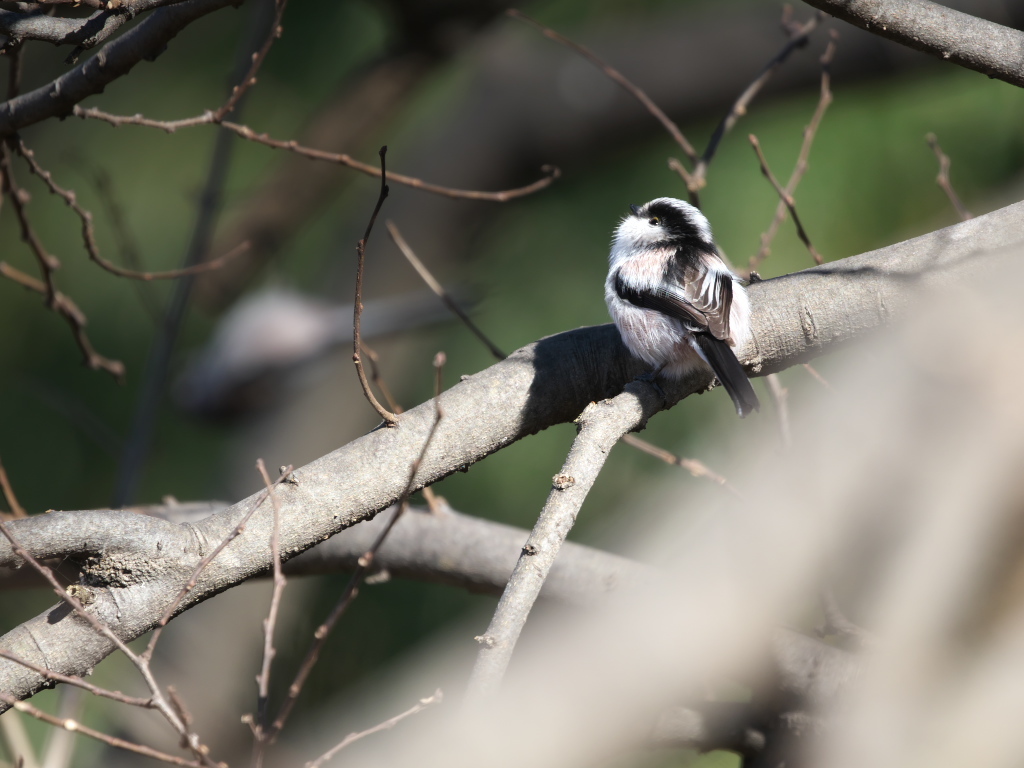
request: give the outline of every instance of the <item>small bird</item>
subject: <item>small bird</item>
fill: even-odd
[[[728,392],[741,418],[759,409],[760,403],[732,347],[743,347],[750,339],[750,305],[744,287],[718,255],[709,222],[699,209],[679,199],[660,197],[641,206],[630,205],[631,212],[617,227],[610,254],[605,294],[609,312],[631,354],[652,366],[651,381],[660,375],[677,380],[696,366],[708,365]]]

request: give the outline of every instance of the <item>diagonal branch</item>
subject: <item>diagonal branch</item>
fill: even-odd
[[[1020,87],[1024,87],[1024,32],[954,10],[929,0],[805,0],[809,5],[882,37]]]
[[[162,53],[169,41],[195,20],[224,7],[237,4],[238,0],[188,0],[155,11],[132,29],[106,45],[94,56],[46,85],[0,104],[0,137],[8,136],[28,126],[52,117],[63,117],[69,115],[76,104],[89,96],[102,92],[107,85],[126,74],[142,60],[153,60]]]
[[[573,525],[590,490],[615,444],[630,431],[643,428],[649,418],[665,406],[657,389],[652,383],[634,381],[627,385],[625,391],[613,399],[589,404],[578,419],[579,431],[560,473],[552,479],[552,489],[508,582],[485,634],[476,638],[481,645],[469,683],[466,699],[468,705],[473,706],[493,696],[498,690],[521,632],[562,545]]]
[[[564,332],[526,346],[504,360],[457,383],[439,398],[445,415],[410,485],[409,470],[435,425],[435,404],[429,401],[403,413],[401,429],[378,429],[295,471],[280,489],[282,559],[288,559],[346,528],[373,517],[412,491],[466,469],[486,456],[551,425],[573,421],[589,402],[616,395],[644,369],[625,350],[613,325]],[[908,241],[750,286],[753,342],[737,353],[752,375],[766,375],[838,349],[897,319],[911,306],[917,288],[952,286],[981,270],[1001,271],[1006,261],[1017,257],[1024,234],[1024,202]],[[126,641],[152,630],[171,597],[180,590],[212,543],[221,541],[261,501],[262,491],[198,523],[184,527],[124,511],[56,513],[3,524],[35,558],[69,557],[81,563],[96,598],[89,610]],[[57,606],[0,637],[0,648],[61,674],[80,675],[106,657],[115,645]],[[272,568],[268,543],[273,527],[273,511],[265,504],[250,517],[245,530],[204,571],[174,613],[181,612],[222,591]],[[21,699],[45,686],[45,678],[5,660],[0,663],[0,688]],[[696,372],[693,377],[666,388],[670,404],[710,386],[712,377]],[[19,561],[7,543],[0,541],[0,567],[14,567]],[[145,562],[146,569],[125,579],[124,563]]]
[[[807,248],[817,265],[823,264],[823,259],[811,242],[797,213],[793,196],[787,189],[783,187],[771,171],[761,148],[758,140],[754,134],[750,134],[748,138],[759,160],[761,171],[771,184],[788,210],[795,224],[798,236]]]

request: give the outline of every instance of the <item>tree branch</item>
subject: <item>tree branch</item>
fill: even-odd
[[[974,16],[950,9],[928,0],[806,0],[807,4],[880,36],[1017,86],[1024,87],[1024,33]]]
[[[85,18],[52,17],[44,11],[26,13],[8,10],[0,10],[0,33],[9,36],[8,46],[27,40],[45,41],[58,45],[75,45],[78,50],[92,48],[110,37],[122,26],[139,14],[164,6],[180,3],[186,0],[122,0],[117,8],[112,10],[103,9]]]
[[[178,33],[198,18],[229,5],[237,5],[241,0],[188,0],[157,10],[118,39],[107,44],[94,56],[46,85],[0,104],[0,137],[7,136],[31,125],[51,117],[67,117],[76,104],[89,96],[102,92],[107,85],[129,72],[140,60],[154,60]]]
[[[624,434],[644,426],[647,419],[662,408],[661,398],[653,384],[634,381],[616,398],[588,404],[578,420],[579,431],[560,473],[553,478],[551,491],[534,528],[522,551],[485,634],[477,638],[481,645],[470,680],[466,698],[468,704],[475,705],[493,696],[500,686],[519,636],[557,556],[611,450]]]
[[[839,348],[890,321],[909,305],[916,286],[953,284],[979,269],[998,269],[1001,248],[1024,240],[1024,202],[902,243],[751,286],[753,344],[738,353],[752,375],[765,375]],[[445,415],[410,487],[429,485],[526,436],[557,423],[572,421],[589,402],[616,395],[644,369],[629,356],[612,325],[568,331],[536,342],[452,387],[439,398]],[[181,526],[123,511],[58,513],[5,523],[21,544],[37,558],[67,556],[81,562],[84,578],[96,597],[89,609],[125,641],[151,630],[171,598],[188,579],[198,561],[260,501],[260,492],[197,524]],[[378,429],[300,469],[281,488],[281,559],[288,559],[345,528],[372,517],[401,498],[408,485],[408,469],[416,459],[436,418],[432,400],[403,414],[402,429]],[[0,637],[1,648],[61,674],[80,675],[110,653],[113,643],[59,605]],[[273,513],[267,504],[251,516],[245,531],[210,564],[177,612],[270,569]],[[44,685],[44,678],[9,661],[0,663],[0,688],[21,699]],[[667,389],[670,403],[708,387],[712,376],[699,373]],[[19,561],[8,544],[0,542],[0,566],[16,566]]]

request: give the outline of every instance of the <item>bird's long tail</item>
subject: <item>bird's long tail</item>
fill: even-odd
[[[760,403],[746,374],[730,346],[725,342],[716,338],[708,333],[696,333],[691,338],[700,355],[709,365],[732,399],[738,415],[742,418],[754,411],[759,411]]]

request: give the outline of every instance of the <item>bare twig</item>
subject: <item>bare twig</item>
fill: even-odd
[[[370,364],[370,379],[378,388],[384,397],[389,407],[394,414],[399,415],[403,412],[403,408],[394,398],[390,389],[383,378],[380,371],[379,364],[379,354],[362,339],[360,345]]]
[[[387,221],[386,226],[391,237],[402,253],[426,284],[488,349],[497,360],[503,360],[506,356],[466,314],[454,299],[434,277],[426,267],[418,258],[401,234],[393,222]]]
[[[810,241],[796,211],[794,197],[782,187],[770,169],[756,136],[751,133],[748,138],[758,158],[763,175],[768,179],[788,209],[796,227],[798,236],[808,249],[816,264],[821,265],[824,261]]]
[[[263,480],[274,510],[271,549],[273,561],[273,589],[268,616],[263,622],[264,636],[263,660],[260,673],[257,677],[258,693],[257,715],[255,721],[254,765],[258,767],[262,765],[266,745],[270,674],[273,660],[276,655],[273,639],[281,599],[286,583],[281,567],[280,538],[280,505],[262,458],[257,461],[257,469]],[[293,469],[289,466],[282,471],[282,477],[287,477]]]
[[[128,751],[174,765],[201,768],[208,763],[189,760],[164,753],[149,747],[131,742],[94,730],[73,719],[62,719],[49,714],[24,701],[20,701],[8,694],[0,692],[0,699],[18,711],[22,712],[51,725],[70,731],[78,733],[102,742],[109,746]]]
[[[830,30],[831,39],[820,60],[822,70],[821,75],[819,100],[810,122],[804,129],[802,145],[797,160],[786,187],[787,194],[793,196],[808,167],[809,154],[822,119],[833,98],[830,87],[830,65],[834,56],[838,34],[835,30]],[[761,236],[761,246],[757,254],[749,260],[748,273],[755,270],[769,254],[771,245],[786,214],[787,208],[785,201],[780,200],[768,229]]]
[[[805,363],[801,365],[813,378],[829,391],[835,393],[834,387],[824,378],[820,372],[809,363]]]
[[[396,524],[408,507],[408,500],[414,488],[417,472],[431,444],[444,415],[440,402],[443,369],[446,359],[443,352],[438,352],[434,359],[435,378],[434,419],[418,456],[412,463],[405,489],[390,518],[370,548],[360,557],[341,597],[327,618],[314,632],[314,638],[292,683],[266,738],[271,744],[283,728],[307,679],[318,659],[327,638],[348,607],[357,596],[359,587],[372,565],[377,553]]]
[[[220,268],[230,260],[248,251],[250,244],[246,241],[220,257],[187,268],[158,272],[138,271],[117,266],[102,256],[95,238],[92,214],[78,203],[76,192],[61,187],[53,180],[51,172],[42,168],[35,159],[34,151],[29,149],[19,137],[15,149],[26,161],[33,174],[43,180],[50,192],[62,198],[81,220],[83,242],[90,259],[103,269],[117,276],[146,281],[178,278],[198,274]]]
[[[52,117],[69,115],[74,106],[89,96],[101,92],[112,82],[126,74],[142,60],[153,60],[165,50],[170,40],[195,20],[228,5],[235,4],[236,0],[189,0],[158,9],[119,38],[105,45],[100,55],[91,58],[41,87],[0,104],[0,136],[6,137],[24,128]],[[68,24],[74,29],[57,29],[55,38],[25,34],[25,38],[46,39],[60,43],[77,42],[80,48],[87,47],[106,37],[129,17],[125,14],[116,13],[99,21],[103,29],[95,31],[96,19],[67,19],[34,18],[52,27]],[[133,0],[134,10],[168,4],[167,0]],[[0,10],[0,31],[9,32],[9,12]],[[68,39],[69,30],[76,39]]]
[[[12,518],[22,518],[29,517],[27,513],[18,501],[11,484],[2,461],[0,461],[0,488],[7,503]]]
[[[0,534],[7,539],[16,555],[38,572],[50,585],[59,598],[68,604],[76,614],[85,620],[92,629],[110,641],[129,659],[139,672],[150,691],[153,708],[158,710],[182,739],[182,745],[190,749],[202,765],[216,765],[208,756],[209,749],[200,742],[198,735],[187,727],[167,700],[156,681],[149,666],[149,657],[135,654],[115,632],[85,607],[71,588],[64,589],[54,575],[51,569],[42,564],[17,542],[5,523],[0,522]],[[195,764],[180,758],[172,758],[178,765]],[[0,693],[1,698],[9,705],[15,700]],[[34,715],[30,710],[22,710]],[[52,723],[59,725],[60,721]]]
[[[119,382],[123,381],[125,370],[123,363],[104,357],[96,352],[85,331],[87,320],[84,314],[71,299],[57,290],[54,274],[60,266],[59,260],[47,251],[29,222],[26,207],[29,195],[17,185],[13,179],[9,146],[4,142],[0,151],[0,189],[11,202],[20,227],[22,238],[34,254],[39,265],[42,280],[35,280],[19,270],[0,262],[0,273],[23,286],[44,296],[47,307],[65,319],[71,328],[75,340],[82,354],[85,365],[93,370],[105,370]]]
[[[688,471],[693,477],[706,478],[723,487],[738,498],[744,498],[740,493],[726,478],[707,467],[704,463],[697,460],[678,456],[632,434],[625,434],[620,441],[630,446],[659,459],[670,465],[678,466]]]
[[[494,192],[457,189],[431,183],[418,178],[390,172],[388,181],[449,198],[499,202],[505,202],[532,194],[548,187],[562,174],[555,166],[546,165],[541,168],[543,178],[522,187]],[[276,149],[282,149],[311,159],[343,165],[370,176],[380,176],[380,169],[372,165],[359,161],[344,153],[334,153],[304,146],[293,140],[286,141],[274,139],[265,133],[258,133],[249,127],[225,120],[218,125],[244,139]],[[132,124],[159,128],[170,133],[182,128],[200,125],[215,124],[215,113],[210,111],[196,117],[175,121],[159,121],[146,118],[141,115],[125,116],[113,115],[91,107],[87,109],[76,105],[72,112],[75,116],[102,120],[116,126]]]
[[[927,142],[935,154],[939,164],[939,171],[935,182],[943,189],[960,218],[963,221],[973,218],[973,214],[968,210],[952,187],[949,173],[951,161],[949,157],[944,153],[939,144],[937,137],[934,133],[929,133],[925,136]]]
[[[373,727],[360,732],[352,733],[347,736],[338,744],[314,760],[306,763],[304,768],[319,768],[338,753],[355,742],[375,733],[392,728],[403,720],[420,712],[434,704],[440,703],[443,699],[442,689],[437,689],[434,694],[429,697],[421,699],[412,707],[405,711]]]
[[[641,89],[629,81],[625,76],[602,60],[588,48],[572,41],[562,35],[527,16],[517,9],[508,9],[507,14],[511,17],[521,20],[539,29],[544,36],[572,50],[587,59],[597,67],[608,77],[619,85],[643,105],[648,112],[658,120],[691,161],[697,161],[697,153],[678,127]]]
[[[270,33],[261,48],[252,54],[252,61],[249,69],[242,79],[240,83],[233,87],[228,99],[214,114],[214,122],[221,123],[227,115],[231,113],[249,88],[256,84],[256,76],[275,41],[280,38],[283,32],[282,21],[288,0],[274,0],[276,7]]]
[[[476,638],[481,645],[467,690],[466,703],[471,706],[492,697],[498,690],[521,632],[559,551],[612,448],[626,434],[642,425],[648,417],[667,405],[651,384],[635,381],[627,385],[624,391],[613,399],[589,403],[577,420],[579,431],[560,473],[552,479],[552,490],[526,543],[485,633]]]
[[[387,147],[383,145],[379,151],[381,167],[381,182],[379,195],[363,236],[356,246],[357,262],[356,272],[353,326],[353,353],[352,357],[362,389],[367,400],[389,427],[398,425],[398,416],[384,408],[375,397],[370,387],[362,364],[361,349],[361,316],[363,308],[362,299],[363,280],[365,261],[365,249],[375,221],[384,202],[388,195],[389,189],[387,183],[385,162]]]
[[[35,664],[7,651],[0,649],[0,656],[23,666],[50,680],[77,687],[97,696],[110,699],[127,705],[143,708],[155,708],[155,704],[151,698],[132,697],[117,691],[108,690],[92,684],[80,677],[64,675]]]
[[[94,167],[84,159],[79,157],[80,171],[90,176],[100,201],[104,208],[105,218],[113,230],[123,262],[130,268],[138,272],[143,272],[140,246],[126,219],[123,207],[116,193],[109,173],[103,167]],[[144,311],[149,315],[155,327],[159,326],[165,310],[164,303],[156,293],[154,288],[141,281],[132,281],[132,286],[137,293]]]
[[[764,67],[757,77],[750,83],[733,104],[729,112],[718,125],[693,172],[699,190],[705,185],[707,168],[716,153],[721,140],[735,125],[739,118],[746,114],[748,106],[775,72],[777,68],[783,64],[793,51],[806,45],[810,35],[825,17],[820,11],[803,24],[790,26],[790,39]]]
[[[151,658],[163,629],[167,624],[190,591],[196,586],[199,578],[208,565],[236,538],[243,533],[250,518],[263,504],[269,493],[269,489],[265,489],[262,493],[254,502],[239,522],[223,540],[206,556],[197,564],[190,577],[164,611],[151,636],[147,647],[141,657],[147,660]],[[292,471],[292,466],[284,467],[278,479],[273,484],[274,488],[285,480]]]
[[[173,291],[147,355],[141,387],[136,401],[129,432],[120,454],[111,506],[120,507],[133,503],[146,466],[157,427],[157,418],[163,401],[171,360],[190,305],[194,276],[188,274],[174,284]],[[196,203],[196,216],[182,261],[182,268],[189,269],[207,260],[230,169],[234,144],[233,137],[225,131],[218,131],[213,144],[213,149],[202,190]],[[259,0],[251,6],[250,27],[235,49],[233,70],[229,82],[237,82],[248,69],[252,52],[265,38],[264,27],[269,24],[269,0]]]

